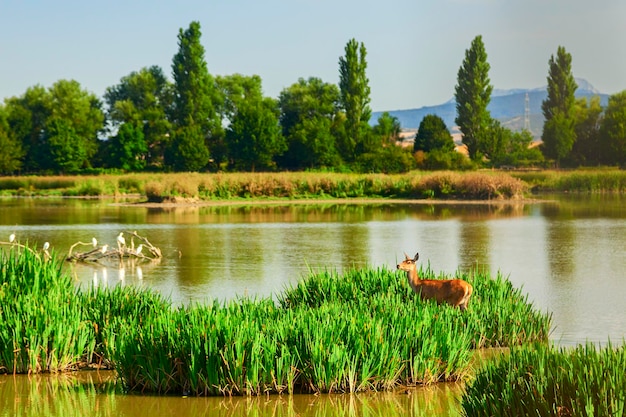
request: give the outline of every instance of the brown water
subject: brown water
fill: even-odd
[[[626,197],[618,195],[588,196],[552,196],[550,202],[496,205],[478,204],[416,204],[248,206],[166,208],[129,207],[98,200],[22,199],[0,199],[0,242],[14,232],[22,243],[27,240],[40,246],[47,240],[58,254],[66,254],[73,242],[90,242],[92,237],[111,245],[120,231],[136,231],[162,249],[164,256],[159,263],[88,266],[66,266],[81,286],[133,285],[157,289],[177,303],[249,296],[270,296],[297,282],[312,269],[342,270],[347,268],[369,266],[394,268],[399,258],[420,252],[420,261],[434,270],[449,273],[481,268],[508,276],[515,286],[521,286],[538,309],[553,313],[552,341],[567,346],[589,341],[622,343],[626,333]],[[181,415],[192,412],[202,415],[387,415],[459,415],[455,405],[459,390],[446,385],[413,393],[347,396],[304,396],[249,399],[194,399],[127,396],[113,393],[100,394],[93,390],[62,389],[55,378],[33,379],[26,388],[3,377],[0,381],[0,417],[8,405],[20,406],[26,402],[37,407],[77,409],[95,404],[122,415],[139,415],[146,410],[153,410],[151,415],[168,414],[171,408]],[[40,404],[21,393],[44,387],[54,397]]]
[[[211,397],[207,398],[185,397],[160,397],[124,394],[119,391],[112,372],[80,372],[76,374],[28,377],[24,375],[12,376],[0,376],[0,417],[99,416],[136,417],[175,416],[179,417],[204,416],[232,417],[239,416],[271,417],[288,416],[314,417],[331,416],[379,416],[383,417],[406,416],[459,416],[457,400],[459,386],[452,384],[443,384],[433,387],[414,389],[393,393],[378,393],[351,395],[305,395],[254,397]]]

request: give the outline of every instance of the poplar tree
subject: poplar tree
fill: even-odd
[[[363,43],[359,43],[354,39],[350,39],[345,48],[345,55],[339,58],[340,83],[339,81],[341,107],[345,113],[345,136],[340,142],[340,150],[347,161],[353,160],[357,152],[364,152],[367,147],[366,141],[369,136],[369,120],[371,116],[369,80],[366,75],[367,64],[366,59],[366,49]]]
[[[166,162],[174,169],[180,171],[197,171],[205,167],[209,161],[209,149],[207,144],[213,130],[219,126],[219,122],[213,101],[215,93],[214,80],[208,71],[206,62],[204,57],[205,51],[200,42],[201,34],[200,23],[194,20],[187,30],[180,29],[178,37],[179,50],[174,57],[172,66],[174,82],[174,100],[172,114],[174,129],[170,152],[166,153]]]
[[[563,47],[559,45],[556,58],[552,55],[549,61],[549,70],[547,90],[547,97],[542,103],[542,111],[545,119],[542,136],[543,144],[542,151],[547,158],[553,159],[558,167],[561,160],[570,154],[576,138],[575,127],[576,129],[575,93],[577,85],[571,71],[572,56]]]
[[[455,93],[457,116],[455,121],[463,133],[463,143],[467,146],[470,158],[474,160],[479,159],[484,152],[481,142],[489,140],[489,126],[491,126],[491,116],[487,106],[489,105],[493,88],[490,84],[488,73],[490,69],[481,35],[474,38],[469,49],[465,53],[465,57],[461,66],[458,71],[457,82]]]

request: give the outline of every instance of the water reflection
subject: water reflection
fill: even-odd
[[[490,231],[486,222],[463,222],[460,228],[460,234],[459,238],[460,244],[460,249],[459,253],[460,259],[460,264],[459,266],[461,270],[470,270],[475,269],[479,271],[485,270],[489,271],[490,262],[489,258],[490,236]]]
[[[80,372],[72,374],[27,376],[0,376],[0,417],[95,416],[150,416],[175,415],[179,417],[205,415],[224,417],[247,416],[268,417],[291,416],[363,416],[367,417],[420,416],[460,416],[457,400],[461,387],[455,384],[444,384],[434,387],[409,389],[393,393],[375,393],[352,395],[303,395],[259,397],[214,397],[210,398],[162,397],[123,394],[113,372]]]

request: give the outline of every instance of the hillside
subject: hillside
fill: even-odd
[[[523,89],[501,90],[494,89],[489,107],[492,116],[500,121],[511,130],[518,131],[522,130],[524,126],[525,99],[527,93],[529,101],[530,128],[534,137],[539,138],[542,131],[544,119],[541,109],[541,103],[547,96],[547,85],[533,89]],[[387,111],[399,120],[403,129],[417,129],[423,117],[429,114],[435,114],[442,118],[449,128],[455,126],[456,106],[454,98],[442,104],[412,109]],[[602,105],[607,106],[609,94],[600,93],[590,83],[583,79],[576,79],[579,86],[575,94],[577,98],[582,97],[590,98],[594,96],[600,96]],[[371,123],[375,124],[383,111],[372,113]]]

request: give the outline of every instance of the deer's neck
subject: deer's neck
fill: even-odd
[[[419,277],[416,269],[411,269],[407,271],[406,272],[406,273],[410,286],[414,289],[420,285],[421,281]]]

